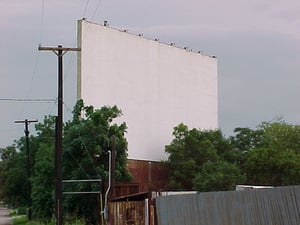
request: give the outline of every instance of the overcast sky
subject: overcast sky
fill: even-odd
[[[23,124],[15,124],[14,120],[34,119],[43,120],[44,115],[56,114],[57,106],[55,102],[23,102],[14,100],[31,99],[55,99],[57,95],[57,57],[51,52],[38,52],[38,45],[47,46],[55,46],[61,44],[67,47],[76,47],[76,32],[77,20],[84,17],[90,21],[102,24],[106,19],[112,27],[127,29],[134,34],[143,33],[145,37],[158,38],[161,42],[174,43],[178,46],[191,48],[196,51],[200,50],[209,55],[216,55],[218,59],[219,95],[219,127],[226,135],[230,135],[235,127],[256,127],[261,121],[268,121],[280,116],[289,123],[300,124],[300,0],[229,0],[225,1],[177,0],[62,0],[0,0],[0,70],[1,74],[0,91],[0,105],[1,109],[0,126],[0,147],[5,147],[23,135],[24,128]],[[76,53],[69,52],[64,57],[64,75],[65,89],[64,93],[65,111],[65,120],[70,118],[72,108],[75,102],[76,72]],[[33,123],[29,128],[33,133],[34,127]]]

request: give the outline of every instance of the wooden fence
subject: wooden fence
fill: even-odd
[[[110,202],[109,205],[109,224],[114,225],[143,225],[147,224],[146,222],[148,219],[148,214],[146,210],[147,208],[147,201],[143,200],[145,201],[130,201]]]

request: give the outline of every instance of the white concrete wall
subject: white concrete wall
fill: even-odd
[[[82,48],[78,58],[78,98],[82,98],[86,105],[92,105],[98,107],[105,105],[116,105],[124,112],[121,120],[126,122],[128,127],[127,137],[129,144],[128,148],[129,158],[135,159],[156,160],[167,159],[164,150],[164,146],[170,143],[173,138],[172,134],[173,128],[182,122],[192,128],[213,129],[218,127],[217,76],[217,60],[212,57],[189,51],[112,28],[84,21],[79,21],[78,38],[78,46]]]

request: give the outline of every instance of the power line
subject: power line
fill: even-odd
[[[0,101],[16,102],[37,102],[52,103],[57,101],[57,99],[30,99],[14,98],[0,98]]]
[[[101,0],[98,0],[97,5],[92,16],[92,20],[93,20],[96,14],[101,3]]]
[[[85,174],[87,177],[88,178],[92,178],[90,176],[86,171],[81,164],[82,163],[79,163],[75,156],[72,154],[70,150],[66,150],[68,151],[64,151],[67,152],[72,157],[74,161]]]
[[[89,0],[87,0],[86,4],[83,14],[82,18],[83,16],[84,18],[89,4]]]
[[[33,81],[36,75],[39,62],[39,55],[40,57],[39,51],[36,56],[35,62],[33,66],[33,70],[31,78],[30,86],[28,87],[27,96],[29,96],[29,94],[32,89],[32,87]],[[44,19],[44,14],[45,4],[45,0],[42,0],[41,11],[40,28],[40,34],[39,41],[41,44],[43,35]]]
[[[40,29],[40,43],[42,43],[43,32],[44,20],[45,3],[45,0],[42,0],[41,16]]]
[[[27,97],[30,96],[34,82],[33,82],[36,76],[39,63],[40,54],[38,51],[37,54],[35,56],[35,61],[33,65],[33,69],[28,87],[26,88],[28,88],[25,95],[23,96]],[[44,16],[45,0],[42,0],[41,10],[40,29],[40,35],[39,40],[41,44],[42,41],[43,32],[44,22]],[[37,102],[37,101],[27,100],[11,99],[3,100],[1,99],[0,101],[9,101],[14,102],[12,101],[23,102]],[[45,101],[40,101],[39,99],[38,102],[45,102],[49,103],[53,101],[48,101],[48,99]],[[24,111],[24,107],[26,106],[23,106],[23,109],[19,111],[19,114]]]

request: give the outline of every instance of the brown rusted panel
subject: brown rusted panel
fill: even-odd
[[[113,188],[114,188],[115,197],[114,195],[113,197],[115,198],[125,196],[131,195],[139,192],[139,184],[137,183],[116,183]]]
[[[156,191],[161,191],[166,189],[168,182],[168,171],[164,164],[161,162],[138,160],[129,159],[127,163],[128,170],[132,176],[134,181],[138,183],[139,185],[139,191],[141,192]]]

